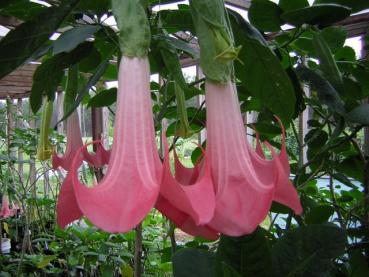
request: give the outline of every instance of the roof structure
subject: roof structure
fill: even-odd
[[[32,77],[37,65],[32,63],[22,66],[7,76],[0,80],[0,99],[5,99],[9,97],[14,99],[28,97],[32,86]],[[369,29],[369,12],[361,14],[354,15],[344,20],[337,24],[343,26],[348,32],[348,37],[353,37],[363,35],[367,33]],[[0,25],[7,27],[15,27],[21,23],[20,21],[12,17],[0,16]],[[230,0],[225,2],[230,5],[239,8],[247,10],[250,6],[251,0]],[[198,64],[198,61],[187,57],[182,58],[182,66],[185,67]],[[273,33],[267,36],[273,37]]]

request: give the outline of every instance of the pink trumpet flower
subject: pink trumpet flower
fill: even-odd
[[[273,199],[279,200],[283,198],[285,203],[294,208],[296,213],[301,213],[302,210],[296,193],[285,197],[275,197],[277,191],[288,193],[295,190],[286,180],[287,176],[285,161],[283,155],[279,157],[272,151],[273,160],[266,160],[251,147],[247,141],[240,110],[235,86],[230,82],[224,85],[207,82],[206,87],[207,119],[207,153],[209,157],[216,195],[216,206],[214,216],[208,225],[221,233],[232,236],[239,236],[252,233],[267,215]],[[285,190],[286,186],[292,187]]]
[[[165,149],[165,154],[163,166],[163,175],[160,190],[160,195],[172,204],[171,205],[184,212],[190,216],[194,221],[196,225],[202,225],[208,223],[213,216],[215,207],[215,195],[209,166],[206,155],[204,163],[202,175],[197,174],[183,174],[183,171],[189,171],[190,169],[185,168],[181,165],[175,152],[176,170],[176,178],[173,178],[170,168],[168,146],[166,138],[163,138]],[[191,178],[192,179],[183,178],[184,175],[193,176],[197,179]],[[189,173],[193,172],[185,172]]]
[[[93,224],[106,231],[114,233],[128,231],[136,226],[146,215],[154,205],[159,194],[162,166],[157,150],[154,129],[149,82],[150,72],[148,58],[132,58],[123,56],[120,64],[118,86],[118,94],[114,138],[111,156],[107,173],[100,183],[93,187],[87,187],[80,182],[77,172],[83,158],[77,151],[70,170],[74,192],[79,207],[82,212]],[[79,151],[84,151],[82,147]]]
[[[204,162],[195,166],[194,168],[186,168],[180,163],[174,148],[175,166],[175,178],[171,175],[168,148],[166,139],[164,136],[165,155],[164,159],[163,174],[159,197],[155,207],[165,216],[174,222],[177,227],[188,234],[195,236],[201,236],[210,240],[215,240],[219,237],[218,232],[205,224],[212,219],[215,207],[215,194],[207,158],[204,154]],[[202,170],[200,175],[200,167],[202,164]]]
[[[9,200],[7,195],[3,195],[2,198],[2,206],[0,212],[0,218],[4,219],[10,217],[14,216],[16,214],[17,210],[17,209],[9,207]]]
[[[174,222],[174,223],[178,228],[192,236],[200,236],[209,240],[214,240],[218,239],[219,235],[218,231],[213,229],[207,225],[196,225],[195,221],[193,220],[191,216],[180,210],[171,204],[170,202],[160,195],[159,196],[155,206],[162,214]]]
[[[290,168],[285,143],[285,131],[283,125],[280,120],[276,118],[280,125],[282,129],[282,140],[281,149],[279,155],[275,154],[275,151],[271,145],[267,142],[264,143],[272,153],[275,158],[276,164],[279,171],[278,182],[276,183],[274,199],[276,201],[291,208],[296,214],[300,214],[303,212],[301,204],[296,190],[293,185],[289,180],[290,172]],[[265,158],[261,145],[260,140],[257,134],[256,144],[257,142],[256,150],[257,154],[263,158]]]
[[[61,186],[58,198],[56,207],[57,215],[57,223],[60,228],[66,228],[64,227],[83,216],[82,212],[79,207],[75,196],[73,186],[71,173],[68,173]]]
[[[78,149],[82,147],[83,143],[80,128],[78,115],[77,111],[74,111],[67,120],[67,144],[65,154],[61,157],[56,153],[53,154],[52,159],[52,166],[54,170],[60,167],[68,171],[71,165],[71,163]],[[102,165],[108,158],[108,152],[100,143],[96,146],[97,148],[96,154],[91,154],[86,151],[82,152],[87,162],[89,162],[91,165],[98,166]]]
[[[57,212],[57,222],[60,228],[65,228],[65,226],[82,217],[83,214],[78,205],[74,192],[73,184],[72,179],[72,174],[68,173],[62,184],[58,198],[57,205],[56,204]],[[81,147],[77,153],[82,153],[79,158],[85,159],[86,156],[92,156],[87,152],[87,147],[92,144],[97,145],[101,145],[101,141],[95,141],[85,145]],[[110,151],[104,150],[103,160],[95,166],[100,167],[107,164],[109,160],[110,156]]]

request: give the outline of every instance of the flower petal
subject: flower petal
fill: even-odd
[[[83,215],[79,207],[76,199],[74,193],[71,174],[68,173],[61,186],[56,207],[57,211],[57,223],[60,228],[65,228],[65,226],[82,217]]]
[[[104,230],[111,232],[125,232],[135,227],[146,215],[155,204],[159,191],[159,186],[162,166],[157,151],[154,130],[149,81],[150,72],[148,58],[131,58],[123,56],[120,64],[117,106],[113,147],[107,173],[99,184],[91,188],[82,185],[77,176],[77,170],[81,163],[77,154],[71,168],[73,184],[76,198],[79,206],[84,215],[94,224]]]
[[[207,154],[209,155],[211,163],[211,169],[216,191],[216,208],[214,216],[209,226],[227,235],[234,236],[239,236],[253,232],[258,225],[265,217],[271,205],[274,194],[274,186],[278,173],[274,170],[271,172],[265,172],[266,165],[270,163],[258,155],[250,146],[247,141],[240,110],[237,95],[234,84],[229,82],[225,85],[212,83],[207,81],[206,86],[207,124]]]
[[[168,201],[163,197],[159,196],[155,206],[162,214],[168,218],[173,221],[176,226],[183,231],[193,236],[200,236],[209,240],[216,240],[219,236],[219,232],[218,232],[207,225],[203,225],[199,226],[195,224],[194,220],[187,214],[181,211],[175,207]]]
[[[79,148],[83,147],[83,142],[82,140],[78,114],[77,111],[74,111],[67,120],[67,144],[65,153],[63,156],[59,156],[57,153],[53,153],[52,160],[52,166],[54,170],[60,167],[68,171],[71,165],[71,162]],[[95,154],[92,154],[87,151],[87,148],[83,153],[85,160],[91,165],[98,167],[108,162],[109,152],[102,146],[101,142],[96,145],[97,150]]]
[[[163,139],[165,151],[163,174],[160,190],[160,194],[175,207],[190,216],[194,220],[196,225],[201,225],[209,222],[213,215],[215,207],[215,197],[213,184],[208,163],[205,155],[204,174],[201,176],[193,183],[182,184],[175,179],[172,175],[170,169],[169,154],[168,149],[168,145],[165,135]]]

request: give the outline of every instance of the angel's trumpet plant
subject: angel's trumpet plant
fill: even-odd
[[[14,216],[16,214],[17,210],[16,208],[10,208],[9,204],[9,200],[7,195],[3,195],[2,198],[2,204],[0,212],[0,218],[3,219]]]
[[[174,147],[175,180],[172,178],[166,155],[164,162],[164,169],[160,195],[155,206],[161,213],[172,221],[178,228],[187,233],[194,236],[200,236],[210,240],[216,240],[219,236],[219,232],[206,225],[213,216],[215,205],[215,200],[213,186],[210,173],[209,162],[203,150],[203,154],[204,158],[202,163],[198,162],[194,168],[188,168],[183,166],[180,162]],[[191,199],[186,199],[185,202],[191,202],[198,205],[198,209],[194,212],[192,207],[188,208],[183,208],[183,203],[177,204],[185,197]],[[192,187],[192,192],[186,193],[186,187]],[[171,190],[177,190],[177,193],[173,193],[169,194],[171,186]],[[202,220],[198,220],[201,216]]]
[[[79,117],[76,109],[66,120],[67,132],[67,144],[65,152],[63,156],[59,156],[58,154],[54,152],[52,158],[52,164],[54,170],[60,167],[68,171],[75,154],[83,145],[82,137],[79,122]],[[78,86],[78,66],[74,65],[68,69],[67,81],[66,90],[64,100],[64,114],[68,113],[71,108],[71,103],[74,103],[76,97]],[[108,153],[104,148],[101,143],[96,145],[96,154],[90,154],[86,151],[83,152],[86,161],[95,166],[101,166],[108,157]]]
[[[229,20],[222,0],[209,1],[205,0],[190,0],[191,10],[200,46],[200,64],[207,79],[205,88],[207,112],[207,154],[210,160],[210,166],[214,184],[216,197],[216,205],[213,218],[207,225],[224,234],[231,236],[239,236],[252,233],[266,216],[274,199],[290,206],[297,214],[302,211],[297,194],[294,187],[288,182],[289,168],[283,142],[281,154],[278,156],[268,143],[274,159],[268,160],[252,148],[247,141],[235,85],[232,80],[233,60],[237,58],[238,49],[233,47],[233,37],[229,24]]]
[[[53,113],[53,100],[46,100],[43,105],[42,115],[41,116],[40,137],[37,149],[37,158],[42,161],[44,161],[50,158],[52,154],[52,147],[49,140],[49,133],[50,125]]]
[[[286,147],[285,142],[285,131],[282,123],[276,116],[276,118],[282,129],[282,140],[280,152],[277,156],[272,146],[267,141],[265,144],[272,154],[275,160],[275,163],[270,163],[271,166],[276,166],[279,171],[278,178],[275,188],[274,200],[278,202],[291,208],[297,214],[302,214],[302,207],[296,190],[293,185],[289,179],[290,173],[290,169]],[[260,140],[257,134],[256,143],[256,153],[261,157],[265,159],[265,156],[261,146]]]
[[[119,73],[117,107],[114,131],[114,140],[107,173],[99,184],[91,188],[87,187],[80,182],[77,172],[81,162],[80,154],[75,156],[70,170],[75,196],[82,213],[94,224],[104,230],[111,232],[125,232],[135,227],[146,215],[154,205],[158,195],[161,176],[161,163],[158,155],[154,133],[153,117],[151,105],[149,82],[150,72],[148,58],[129,57],[123,56],[120,63]]]
[[[210,172],[209,163],[206,156],[204,157],[203,170],[202,174],[191,174],[191,169],[184,168],[179,162],[178,158],[175,152],[176,164],[176,178],[173,177],[170,168],[168,146],[165,136],[162,142],[164,142],[165,154],[163,165],[163,173],[160,191],[160,195],[174,207],[190,216],[196,225],[203,225],[209,222],[213,216],[215,205],[215,199],[214,188]],[[185,169],[189,176],[192,175],[190,179],[181,178]]]
[[[65,228],[65,226],[82,217],[83,213],[79,207],[75,196],[72,179],[72,172],[68,172],[68,173],[62,184],[56,206],[57,212],[57,222],[60,228]],[[94,141],[83,146],[78,149],[75,154],[74,157],[78,155],[78,158],[76,158],[78,161],[78,165],[81,165],[84,159],[93,166],[95,164],[90,162],[85,159],[91,155],[87,151],[88,145],[92,144],[96,145],[101,146],[101,141]],[[104,153],[104,157],[99,164],[95,166],[98,167],[108,164],[110,156],[110,152],[106,151]]]
[[[177,130],[176,131],[176,135],[177,135],[183,138],[187,138],[192,136],[193,135],[193,131],[191,129],[188,119],[187,111],[186,108],[184,91],[183,90],[178,83],[174,83],[175,88],[174,89],[176,98],[177,106],[177,112],[179,116],[179,125]]]
[[[155,206],[161,213],[172,221],[173,221],[176,226],[183,231],[193,236],[200,236],[209,240],[216,240],[219,236],[219,232],[213,229],[209,226],[205,224],[206,225],[197,225],[193,219],[190,215],[180,210],[171,204],[170,202],[160,195],[159,196]]]
[[[52,164],[54,170],[60,167],[68,171],[71,165],[71,162],[77,152],[83,145],[80,127],[79,123],[79,119],[77,111],[75,111],[67,118],[67,144],[65,152],[63,156],[59,156],[57,153],[53,153],[52,160]],[[86,150],[82,153],[85,159],[89,164],[97,167],[107,163],[109,159],[109,155],[108,151],[104,148],[100,142],[96,146],[96,154],[91,154]]]

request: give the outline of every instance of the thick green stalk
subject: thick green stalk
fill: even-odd
[[[72,65],[68,70],[67,80],[65,92],[64,103],[63,107],[64,113],[65,116],[70,110],[73,106],[77,95],[78,89],[78,65]]]
[[[112,0],[112,7],[115,18],[120,32],[119,34],[121,51],[124,56],[133,57],[142,57],[147,56],[149,48],[151,35],[150,31],[150,27],[146,12],[144,7],[146,6],[144,1],[136,0]]]
[[[188,122],[188,117],[185,102],[185,97],[183,89],[181,88],[179,84],[175,83],[175,91],[177,106],[177,113],[179,117],[179,127],[176,132],[176,135],[185,138],[192,136],[193,132],[190,127],[189,120]]]
[[[191,13],[193,18],[197,36],[199,40],[200,50],[200,65],[205,75],[209,80],[220,83],[226,83],[233,78],[233,60],[237,59],[240,48],[238,47],[234,47],[233,35],[230,26],[227,12],[226,12],[223,0],[190,0]]]
[[[47,100],[44,104],[41,119],[40,133],[40,137],[38,146],[37,151],[37,158],[42,161],[46,160],[50,158],[52,153],[52,149],[51,145],[49,141],[49,135],[50,125],[53,113],[53,100]]]

